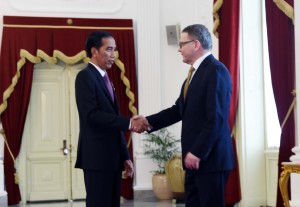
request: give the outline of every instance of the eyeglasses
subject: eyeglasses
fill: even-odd
[[[188,40],[190,41],[180,42],[179,42],[178,46],[179,44],[179,48],[181,48],[185,45],[191,42],[196,41],[194,40]]]

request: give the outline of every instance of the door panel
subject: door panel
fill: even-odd
[[[50,65],[46,63],[42,63],[35,66],[34,73],[31,96],[28,112],[27,122],[25,126],[24,137],[26,141],[26,170],[27,178],[25,183],[27,192],[26,197],[26,201],[74,200],[72,199],[81,199],[85,198],[85,191],[82,170],[74,168],[78,138],[79,124],[74,92],[75,90],[74,84],[76,76],[79,70],[85,66],[83,64],[72,66],[66,65],[61,62],[57,65]],[[68,154],[63,154],[63,143],[65,139]]]
[[[68,171],[66,168],[67,164],[65,159],[47,159],[41,158],[41,160],[35,159],[29,162],[30,176],[32,180],[29,184],[29,188],[31,189],[29,200],[31,201],[52,200],[64,200],[68,199],[67,182],[68,181],[64,179],[67,177],[66,172]]]

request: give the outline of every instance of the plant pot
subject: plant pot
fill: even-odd
[[[153,190],[157,198],[161,200],[169,200],[173,198],[173,194],[171,190],[170,189],[168,180],[166,174],[154,174],[152,178],[152,182]]]
[[[185,171],[183,170],[182,163],[182,158],[181,154],[175,154],[167,163],[166,161],[165,169],[170,186],[170,188],[173,193],[175,198],[182,199],[183,199],[184,195],[184,187]]]

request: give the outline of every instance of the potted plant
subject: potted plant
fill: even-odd
[[[153,170],[154,174],[152,178],[153,190],[157,198],[164,200],[168,199],[172,199],[173,195],[169,185],[165,170],[165,166],[166,162],[170,160],[174,154],[179,153],[179,148],[177,144],[180,140],[175,138],[166,128],[160,130],[146,135],[143,140],[144,150],[144,154],[150,158],[153,162],[157,164],[158,169],[154,171]]]

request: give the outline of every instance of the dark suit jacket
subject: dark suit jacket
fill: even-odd
[[[152,126],[154,131],[170,125],[182,120],[182,129],[181,140],[183,161],[187,152],[190,152],[201,159],[199,170],[188,170],[192,173],[212,172],[229,170],[234,167],[234,160],[233,151],[228,120],[231,94],[231,79],[227,68],[220,62],[213,57],[213,55],[209,55],[204,60],[196,71],[190,83],[186,96],[186,101],[183,97],[183,84],[180,95],[176,102],[173,106],[153,115],[146,117]]]
[[[77,168],[81,168],[84,170],[92,170],[115,171],[123,168],[123,161],[129,159],[129,155],[124,135],[122,131],[128,130],[130,119],[119,115],[117,100],[115,95],[114,102],[112,100],[103,78],[97,69],[92,64],[88,64],[86,68],[79,72],[76,78],[75,86],[76,92],[76,99],[80,123],[80,129],[78,145],[77,160],[75,166]]]

